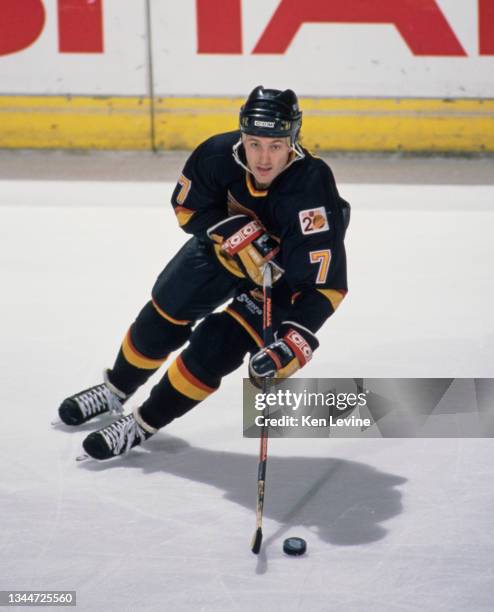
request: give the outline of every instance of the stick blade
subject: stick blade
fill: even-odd
[[[251,549],[254,554],[259,554],[261,547],[262,542],[262,538],[263,536],[261,527],[258,527],[253,537],[252,542]]]

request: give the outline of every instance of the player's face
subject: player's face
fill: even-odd
[[[258,184],[265,186],[269,186],[274,179],[278,176],[288,163],[290,152],[290,142],[289,138],[273,138],[244,135],[242,137],[247,160],[247,165],[252,172]]]

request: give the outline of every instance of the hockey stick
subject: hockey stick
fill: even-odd
[[[257,481],[258,485],[256,509],[256,530],[252,539],[251,549],[254,554],[259,554],[263,537],[262,530],[262,522],[264,499],[267,458],[267,452],[269,428],[266,424],[266,421],[269,416],[269,409],[267,402],[263,411],[263,424],[260,437],[260,446]],[[263,342],[265,347],[273,342],[272,315],[272,299],[271,295],[272,283],[272,272],[271,265],[269,262],[265,264],[263,272]],[[262,383],[262,390],[265,396],[269,391],[271,381],[270,377],[264,377]]]

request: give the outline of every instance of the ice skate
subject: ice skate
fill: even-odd
[[[99,460],[106,460],[126,453],[131,449],[140,444],[151,437],[157,430],[143,421],[136,409],[134,413],[124,416],[105,427],[88,435],[84,440],[82,444],[86,455],[79,456],[76,460],[80,461],[86,458],[91,458]]]
[[[65,399],[60,406],[58,410],[60,421],[69,426],[77,426],[85,423],[99,415],[107,413],[114,415],[121,415],[123,411],[123,406],[125,402],[129,397],[114,386],[108,379],[108,371],[104,371],[104,382],[100,384],[87,389]]]

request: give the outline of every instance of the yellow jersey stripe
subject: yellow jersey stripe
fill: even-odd
[[[250,193],[253,197],[264,197],[268,194],[268,190],[257,190],[254,185],[251,177],[249,173],[246,172],[246,181],[248,189]]]
[[[174,210],[179,224],[182,227],[186,225],[190,220],[195,213],[196,212],[181,206],[176,206]]]
[[[191,322],[187,320],[179,320],[175,319],[169,315],[163,310],[161,309],[154,299],[153,298],[152,303],[154,307],[160,315],[168,321],[176,325],[183,325],[183,326],[187,325]]]
[[[188,371],[180,356],[170,365],[167,374],[171,384],[178,392],[187,397],[196,401],[202,401],[217,389],[209,387],[200,381]]]
[[[130,335],[130,329],[122,342],[122,351],[125,358],[130,364],[138,368],[148,370],[154,370],[159,368],[167,359],[168,355],[160,359],[151,359],[141,354],[133,345]]]
[[[257,333],[252,326],[250,326],[244,318],[235,311],[227,307],[224,312],[225,312],[234,318],[247,332],[261,349],[264,345],[262,338]]]
[[[316,289],[329,300],[332,305],[333,309],[336,310],[346,295],[346,291],[342,290],[324,289]]]

